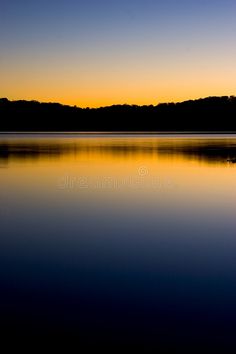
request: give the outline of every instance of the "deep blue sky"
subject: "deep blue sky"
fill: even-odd
[[[7,96],[11,98],[33,98],[43,100],[55,100],[82,105],[98,105],[116,103],[155,103],[159,101],[184,99],[213,94],[234,94],[236,90],[236,71],[235,67],[236,55],[235,35],[236,31],[236,1],[230,0],[162,0],[134,0],[107,1],[43,0],[39,1],[29,0],[18,1],[0,0],[0,42],[1,46],[0,57],[0,75],[2,79],[0,85],[0,96]]]

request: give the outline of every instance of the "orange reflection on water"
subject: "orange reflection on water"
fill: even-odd
[[[114,193],[118,196],[126,193],[154,197],[156,193],[164,192],[172,195],[185,194],[197,197],[212,194],[213,199],[220,194],[227,195],[229,199],[235,198],[236,176],[235,165],[228,162],[227,160],[236,156],[236,137],[230,136],[153,136],[95,135],[72,135],[51,135],[5,136],[0,139],[0,160],[1,170],[0,181],[1,185],[11,186],[12,190],[31,190],[46,193],[54,190],[55,184],[58,180],[59,188],[70,191],[75,194],[79,192],[94,193]],[[60,178],[64,183],[64,188],[60,184]]]

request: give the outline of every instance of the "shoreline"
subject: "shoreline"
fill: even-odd
[[[72,135],[127,135],[125,136],[132,135],[143,135],[147,136],[164,135],[174,135],[172,136],[179,135],[236,135],[236,131],[152,131],[154,132],[146,131],[4,131],[0,133],[0,135],[67,135],[65,134]]]

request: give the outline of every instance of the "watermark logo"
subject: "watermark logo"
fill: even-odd
[[[76,189],[81,190],[120,190],[126,188],[136,190],[140,189],[153,190],[169,190],[174,188],[177,186],[171,178],[161,178],[155,175],[153,177],[150,173],[149,169],[145,166],[141,166],[137,171],[136,175],[132,176],[127,176],[123,178],[107,176],[102,177],[96,176],[98,177],[77,176],[67,175],[60,177],[57,182],[57,188],[60,190],[72,190]]]
[[[148,170],[147,166],[140,166],[138,170],[138,175],[141,177],[145,177],[149,175],[149,168]]]

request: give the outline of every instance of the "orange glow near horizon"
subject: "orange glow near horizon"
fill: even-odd
[[[41,67],[37,62],[26,65],[23,60],[19,60],[18,67],[14,68],[14,63],[6,63],[0,70],[1,79],[0,88],[0,97],[6,97],[11,100],[36,100],[42,102],[56,102],[81,107],[98,107],[119,104],[155,105],[165,102],[179,102],[191,99],[196,99],[211,96],[225,96],[236,95],[236,85],[235,81],[236,71],[233,59],[224,64],[217,61],[213,64],[203,65],[184,62],[172,67],[170,62],[160,63],[156,68],[153,62],[150,67],[145,63],[132,66],[132,63],[107,63],[106,68],[104,63],[98,62],[94,68],[90,62],[86,73],[76,67],[76,62],[68,72],[66,59],[62,57],[62,62],[56,63],[49,62],[47,66]]]
[[[129,95],[125,98],[123,94],[118,92],[111,96],[111,91],[106,95],[89,96],[89,92],[86,96],[84,93],[83,97],[71,94],[72,95],[65,95],[53,93],[52,94],[44,92],[44,95],[36,91],[30,90],[30,94],[25,92],[22,96],[16,89],[16,94],[12,93],[6,94],[6,92],[2,93],[1,98],[6,98],[12,101],[19,100],[24,100],[28,101],[35,100],[41,102],[47,103],[51,102],[55,103],[59,103],[64,105],[75,106],[83,108],[96,108],[115,105],[121,105],[125,104],[142,106],[143,105],[157,105],[161,103],[172,103],[183,102],[189,100],[195,100],[212,96],[234,96],[236,91],[232,89],[218,89],[214,88],[211,90],[202,90],[190,92],[190,90],[186,90],[186,92],[176,92],[172,95],[164,92],[158,95],[152,94],[146,96],[139,93],[135,94],[135,92]]]

